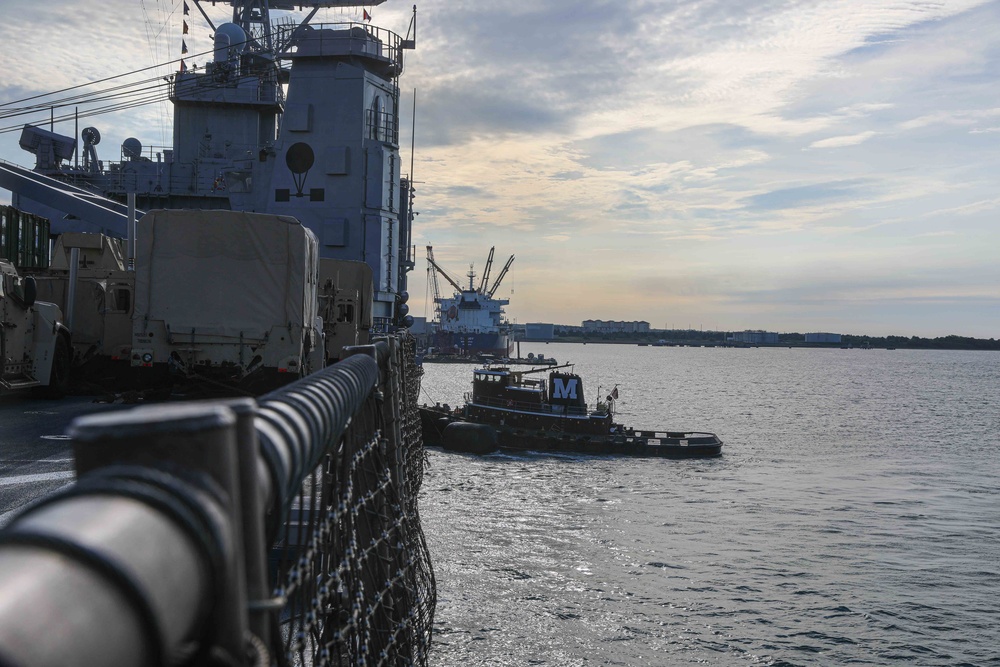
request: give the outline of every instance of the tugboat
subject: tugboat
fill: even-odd
[[[420,412],[424,442],[428,445],[440,445],[446,449],[476,453],[488,453],[497,449],[675,458],[715,457],[721,455],[723,442],[713,433],[649,430],[638,430],[615,423],[612,408],[617,388],[591,411],[586,404],[582,377],[572,372],[572,363],[559,366],[526,370],[511,370],[508,366],[484,367],[474,371],[472,393],[466,395],[465,405],[453,410],[448,405],[422,406]],[[547,372],[547,378],[537,375]]]

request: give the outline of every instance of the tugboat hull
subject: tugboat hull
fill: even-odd
[[[679,459],[716,457],[721,455],[723,443],[715,434],[708,433],[624,430],[620,433],[602,434],[573,434],[554,430],[542,430],[514,427],[506,425],[488,424],[495,431],[497,443],[501,449],[511,451],[530,451]],[[468,420],[461,414],[434,407],[424,406],[419,409],[425,445],[442,446],[445,429],[452,423],[484,423]]]

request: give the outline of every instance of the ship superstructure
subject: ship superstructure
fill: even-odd
[[[495,247],[491,247],[488,259],[479,284],[475,283],[476,274],[471,264],[467,274],[468,286],[461,285],[437,264],[434,258],[432,246],[427,246],[428,271],[430,275],[429,284],[433,286],[435,308],[433,341],[436,354],[470,356],[488,355],[500,358],[508,357],[511,350],[510,326],[506,319],[503,307],[509,304],[509,300],[495,297],[496,292],[514,260],[512,254],[490,287],[488,288]],[[455,290],[452,297],[441,296],[436,276],[439,272]]]
[[[124,140],[119,161],[99,160],[100,131],[90,126],[81,131],[83,164],[71,164],[76,139],[29,124],[24,127],[19,145],[36,156],[33,171],[0,164],[0,186],[12,190],[12,203],[19,208],[52,219],[52,234],[70,231],[98,231],[126,237],[125,216],[78,205],[94,193],[123,203],[132,194],[138,209],[228,209],[293,216],[318,236],[320,258],[361,261],[372,267],[374,291],[372,313],[377,326],[399,320],[406,293],[406,273],[415,266],[411,252],[412,194],[409,177],[403,175],[399,149],[399,90],[397,79],[403,68],[403,51],[415,48],[415,14],[406,38],[366,22],[312,23],[319,8],[374,6],[385,0],[290,3],[280,0],[231,0],[232,20],[215,26],[203,7],[213,0],[190,0],[214,34],[214,49],[208,62],[196,68],[182,63],[178,72],[150,86],[165,86],[174,110],[172,147],[145,147],[137,137]],[[285,10],[309,9],[305,17],[297,20]]]

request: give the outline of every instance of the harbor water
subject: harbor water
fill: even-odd
[[[432,450],[419,506],[439,585],[432,663],[437,667],[484,665],[1000,665],[1000,489],[1000,354],[990,352],[760,348],[663,348],[616,345],[522,344],[522,355],[535,351],[577,364],[591,404],[618,384],[618,421],[634,427],[709,430],[726,441],[722,458],[686,461],[532,454],[478,457]],[[472,365],[426,364],[421,401],[458,404],[470,386]]]

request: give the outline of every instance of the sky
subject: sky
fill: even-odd
[[[578,324],[585,319],[648,321],[651,327],[888,335],[1000,337],[1000,39],[1000,3],[981,0],[631,0],[506,0],[497,3],[427,0],[417,4],[417,49],[407,52],[402,87],[402,159],[409,168],[413,102],[416,95],[413,177],[417,187],[415,237],[417,266],[410,279],[411,314],[430,317],[424,246],[432,244],[436,260],[456,279],[483,268],[491,245],[497,249],[493,276],[509,255],[517,257],[496,295],[511,300],[506,312],[511,321]],[[189,35],[181,36],[180,0],[112,0],[89,2],[5,0],[0,103],[179,58],[182,38],[193,55],[210,48],[211,37],[193,8]],[[146,145],[170,143],[170,109],[162,105],[89,119],[104,135],[102,156],[112,158],[126,136],[140,137]],[[413,4],[391,0],[368,9],[375,24],[404,34]],[[13,132],[0,134],[0,158],[30,165]],[[354,10],[330,10],[329,19],[352,18]]]

